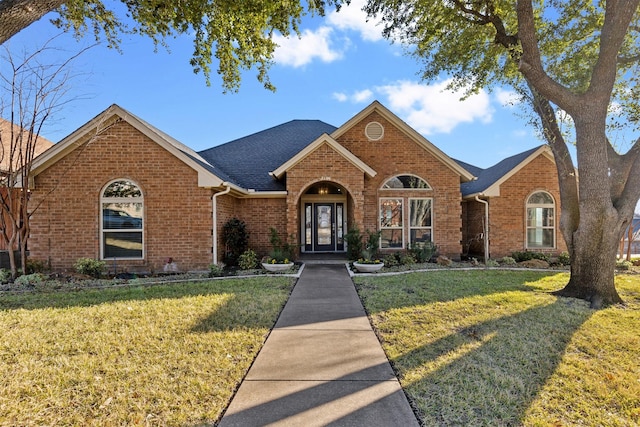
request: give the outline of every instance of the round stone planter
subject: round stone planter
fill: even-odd
[[[263,268],[271,272],[280,272],[288,270],[292,268],[294,264],[293,263],[281,264],[262,263]]]
[[[353,264],[356,269],[360,272],[365,273],[369,273],[378,271],[384,267],[384,263],[380,262],[381,263],[364,263],[354,262]]]

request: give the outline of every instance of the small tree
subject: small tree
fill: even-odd
[[[0,132],[0,165],[2,163],[0,195],[0,239],[8,250],[12,276],[17,278],[18,268],[13,249],[19,248],[21,256],[21,270],[27,272],[27,247],[30,231],[30,219],[39,206],[29,206],[29,195],[28,187],[33,160],[43,147],[48,148],[47,142],[40,135],[44,125],[48,122],[57,110],[71,100],[66,97],[69,81],[72,77],[70,63],[90,47],[69,56],[63,61],[47,65],[42,59],[53,50],[60,52],[51,45],[54,39],[50,39],[44,46],[31,53],[24,53],[18,58],[8,47],[4,46],[0,70],[0,117],[6,119],[4,128]]]
[[[229,266],[237,266],[239,257],[247,250],[248,246],[249,233],[248,233],[245,222],[237,218],[232,218],[224,224],[222,236],[225,246],[224,263]]]

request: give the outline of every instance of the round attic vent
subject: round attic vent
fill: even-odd
[[[380,123],[376,122],[371,122],[366,125],[365,134],[369,140],[375,141],[379,140],[383,137],[384,133],[384,128]]]

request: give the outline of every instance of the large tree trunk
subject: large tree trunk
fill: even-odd
[[[48,0],[44,1],[40,0],[2,0],[0,3],[0,45],[16,34],[20,31],[41,18],[47,13],[54,10],[66,2],[62,0]]]
[[[582,214],[579,229],[574,233],[573,244],[569,246],[571,261],[571,276],[567,286],[554,293],[559,296],[580,298],[591,302],[591,308],[600,308],[604,306],[623,302],[616,290],[614,281],[615,275],[615,260],[620,233],[617,229],[617,219],[613,218],[608,219],[603,215],[596,214]]]

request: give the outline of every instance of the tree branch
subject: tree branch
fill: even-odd
[[[34,0],[2,0],[0,3],[0,45],[16,34],[24,28],[37,21],[50,11],[54,10],[64,4],[65,0],[48,0],[44,1]]]

